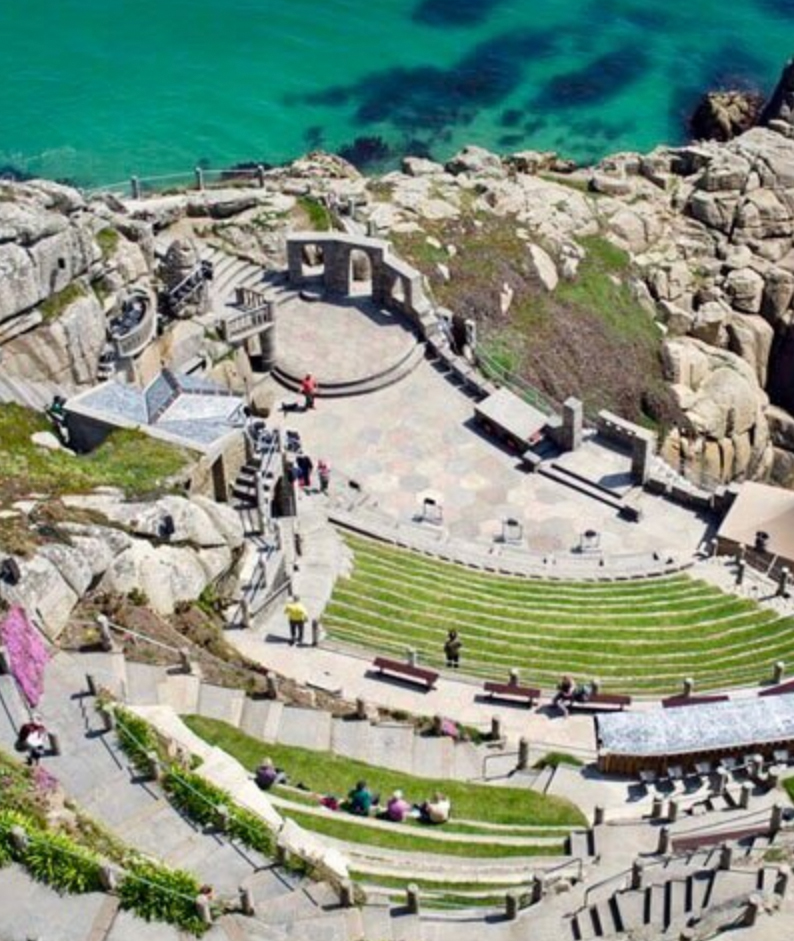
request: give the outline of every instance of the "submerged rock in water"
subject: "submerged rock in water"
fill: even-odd
[[[764,100],[760,94],[751,91],[730,90],[707,93],[701,100],[695,110],[690,121],[690,130],[693,138],[727,141],[746,131],[758,123]]]

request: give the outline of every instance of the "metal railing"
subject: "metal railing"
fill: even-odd
[[[147,309],[140,323],[125,335],[118,337],[113,337],[111,341],[119,358],[133,356],[142,351],[152,339],[156,331],[156,322],[157,318],[156,311],[153,305],[147,305]]]
[[[220,321],[220,328],[224,339],[228,344],[246,339],[251,335],[262,330],[273,323],[274,319],[273,307],[268,300],[258,309],[240,311]]]
[[[477,366],[485,376],[499,383],[547,416],[555,415],[555,409],[551,401],[532,385],[499,362],[497,358],[485,352],[480,345],[476,345],[474,353],[475,362]]]

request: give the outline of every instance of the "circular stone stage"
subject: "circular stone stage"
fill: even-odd
[[[337,302],[325,298],[309,299],[296,296],[279,304],[276,315],[276,360],[274,372],[279,379],[290,388],[296,388],[307,373],[311,373],[319,383],[319,396],[355,394],[370,391],[392,383],[406,375],[423,357],[423,348],[403,317],[375,305],[369,297],[340,298]]]

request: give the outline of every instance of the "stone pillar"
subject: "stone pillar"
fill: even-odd
[[[184,647],[179,649],[180,667],[184,673],[190,675],[192,672],[192,666],[189,647]]]
[[[113,651],[113,642],[108,618],[101,614],[96,617],[100,636],[100,644],[103,651],[108,652]]]
[[[713,792],[714,796],[722,796],[726,793],[728,777],[729,777],[728,773],[723,769],[717,769],[716,776]]]
[[[790,570],[785,566],[781,569],[778,581],[778,586],[776,596],[781,597],[786,597],[788,593],[788,587],[790,579]]]
[[[406,907],[409,914],[418,915],[420,911],[420,906],[419,887],[414,883],[410,883],[406,888]]]
[[[771,810],[769,827],[770,835],[774,836],[779,832],[782,826],[783,818],[783,806],[779,803],[775,803]]]
[[[684,697],[688,697],[692,696],[694,688],[694,679],[690,677],[691,678],[685,678],[682,683],[682,694]]]
[[[345,243],[337,242],[330,242],[323,245],[325,262],[324,275],[325,288],[329,293],[346,296],[350,294],[351,276],[351,246]]]
[[[733,863],[733,847],[727,844],[725,844],[720,847],[719,861],[719,869],[724,870],[730,870]]]
[[[275,364],[277,355],[275,312],[273,322],[259,333],[260,353],[262,370],[267,373],[271,372]]]
[[[265,185],[265,168],[261,164],[256,166],[256,172],[258,184],[263,189]]]
[[[196,167],[194,171],[196,188],[197,190],[202,191],[204,190],[204,170],[200,167]]]
[[[352,908],[355,901],[353,884],[351,880],[343,880],[339,886],[339,900],[341,908]]]
[[[534,905],[540,902],[544,896],[546,891],[546,884],[545,877],[541,874],[535,874],[532,879],[531,886],[531,900]]]
[[[161,763],[158,756],[154,751],[147,752],[147,759],[149,767],[149,772],[150,780],[157,782],[161,780],[163,771]]]
[[[745,810],[749,808],[751,792],[751,786],[745,783],[741,785],[739,799],[739,808]]]
[[[563,403],[562,418],[562,433],[560,445],[564,451],[575,451],[581,446],[583,426],[583,403],[575,397],[570,397]]]
[[[791,878],[791,867],[787,864],[783,864],[778,869],[778,876],[776,882],[775,891],[779,896],[784,897],[787,893]]]
[[[662,817],[663,801],[662,796],[654,796],[652,803],[651,814],[650,813],[651,819],[658,819]]]
[[[287,239],[288,276],[291,284],[299,284],[303,279],[303,242]]]
[[[238,890],[240,903],[240,909],[242,913],[247,916],[253,916],[255,912],[252,890],[241,885]]]
[[[758,917],[763,905],[762,898],[757,894],[752,894],[747,901],[747,907],[745,912],[744,925],[747,926],[752,926],[756,924]]]
[[[502,738],[502,721],[500,717],[494,716],[491,720],[491,725],[490,738],[494,741],[500,741]]]
[[[735,583],[737,587],[742,585],[744,580],[745,570],[746,564],[744,560],[740,559],[737,563],[736,574],[735,579]]]
[[[644,876],[644,866],[643,862],[639,860],[635,860],[632,865],[630,886],[632,890],[638,890],[642,888]]]
[[[61,755],[62,751],[61,752],[60,740],[58,734],[54,732],[48,732],[49,744],[49,751],[50,755],[56,757]]]
[[[321,628],[321,624],[319,618],[313,618],[311,622],[311,646],[316,647],[320,646]]]
[[[518,916],[520,906],[519,903],[519,894],[515,891],[507,891],[505,898],[505,916],[506,920],[516,920]]]
[[[249,603],[247,599],[243,598],[240,603],[241,624],[244,629],[249,630],[251,629],[251,619]]]
[[[131,193],[133,199],[137,200],[141,198],[141,188],[139,178],[136,176],[132,176],[130,181],[130,185]]]
[[[785,663],[782,661],[777,661],[773,667],[773,675],[772,682],[776,685],[782,683],[785,672]]]
[[[654,453],[654,444],[653,437],[649,435],[648,437],[643,436],[639,436],[633,439],[632,446],[632,456],[631,471],[632,477],[637,484],[644,485],[649,478],[651,467],[651,459]]]
[[[414,666],[418,666],[418,654],[416,650],[409,647],[406,651],[406,658],[409,665]]]
[[[679,803],[677,799],[671,798],[668,805],[668,813],[667,818],[670,823],[674,822],[678,819],[679,811]]]
[[[605,821],[605,808],[601,805],[596,805],[594,808],[594,813],[593,826],[595,827],[603,825]]]
[[[657,854],[662,855],[666,855],[670,853],[671,847],[671,833],[669,827],[664,826],[660,828],[657,849]]]
[[[529,741],[524,737],[519,738],[517,770],[526,770],[529,760]]]
[[[277,700],[279,697],[279,689],[278,676],[272,672],[268,672],[266,676],[266,688],[268,697],[273,700]]]

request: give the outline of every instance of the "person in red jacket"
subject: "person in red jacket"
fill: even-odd
[[[317,383],[313,376],[308,372],[300,384],[300,390],[304,398],[304,407],[306,410],[315,408],[315,400],[317,389]]]

